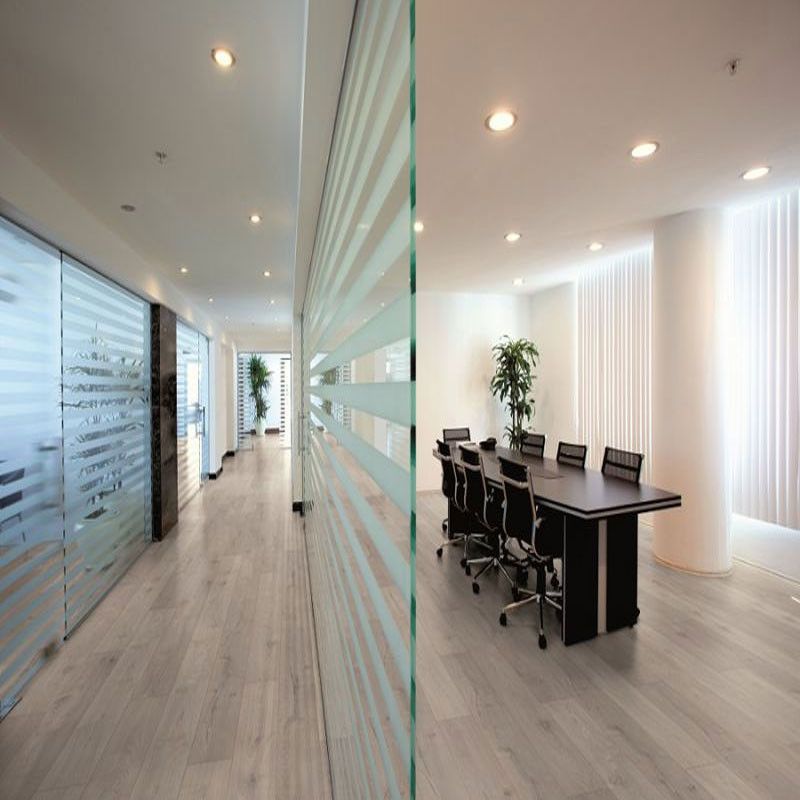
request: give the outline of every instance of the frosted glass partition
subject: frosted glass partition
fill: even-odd
[[[58,252],[42,244],[0,218],[0,642],[0,718],[17,702],[22,688],[42,662],[48,646],[61,641],[64,624],[60,356],[60,260]]]
[[[415,288],[413,236],[413,5],[406,0],[357,3],[319,218],[302,322],[304,424],[302,434],[304,499],[307,543],[333,789],[335,798],[414,798],[415,654],[414,300]]]
[[[75,627],[151,541],[149,306],[139,298],[77,264],[64,259],[62,292],[64,464],[66,624],[67,633]]]
[[[208,401],[208,339],[193,328],[179,320],[177,324],[177,440],[179,509],[200,489],[202,477],[208,472],[208,438],[206,434]]]

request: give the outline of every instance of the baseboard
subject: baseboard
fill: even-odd
[[[304,510],[302,501],[293,501],[292,506],[292,511],[297,512],[304,516]]]
[[[235,450],[228,450],[223,454],[222,458],[223,460],[226,458],[233,457],[237,454]]]
[[[208,474],[208,478],[212,480],[217,480],[220,475],[223,471],[223,466],[221,465],[219,469],[215,472],[209,472]]]

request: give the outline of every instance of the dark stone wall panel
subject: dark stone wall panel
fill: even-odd
[[[161,540],[178,521],[178,509],[177,420],[177,372],[176,315],[170,309],[154,304],[151,308],[151,334],[152,450],[153,538]]]

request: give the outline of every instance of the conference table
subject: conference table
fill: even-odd
[[[548,509],[559,513],[563,531],[563,556],[560,576],[563,606],[561,638],[566,646],[584,641],[603,633],[634,625],[640,616],[637,601],[638,515],[681,506],[680,494],[643,484],[637,484],[593,470],[562,464],[553,459],[528,455],[502,447],[490,452],[474,446],[482,454],[486,482],[501,488],[498,455],[525,464],[531,471],[536,501],[540,516],[547,515]],[[448,505],[449,535],[466,531],[466,516],[451,501]],[[451,450],[456,464],[461,463],[458,448],[454,443]]]

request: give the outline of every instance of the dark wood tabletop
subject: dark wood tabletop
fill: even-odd
[[[500,485],[498,455],[526,464],[532,472],[534,489],[537,503],[586,519],[596,519],[623,514],[638,513],[681,506],[680,494],[643,484],[634,484],[616,477],[604,476],[600,471],[579,468],[562,464],[551,458],[538,458],[500,447],[493,451],[483,450],[475,446],[483,457],[484,471],[487,481],[496,485]],[[452,454],[459,461],[458,446],[452,446]]]

